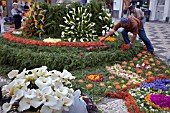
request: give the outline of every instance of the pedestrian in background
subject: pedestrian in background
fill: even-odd
[[[1,0],[0,2],[0,19],[4,18],[3,17],[3,6]]]
[[[15,29],[19,29],[21,26],[22,13],[23,12],[19,10],[18,7],[18,3],[13,3],[13,9],[11,11],[12,16],[13,16],[15,27]]]

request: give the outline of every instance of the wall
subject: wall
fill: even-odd
[[[170,0],[165,0],[164,13],[163,20],[167,19],[165,18],[169,16],[170,6]]]

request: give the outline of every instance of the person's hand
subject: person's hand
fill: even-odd
[[[132,46],[132,43],[130,42],[128,45],[129,50]]]
[[[22,16],[22,13],[19,13],[20,16]]]
[[[105,38],[106,37],[104,37],[100,39],[99,42],[104,42]]]

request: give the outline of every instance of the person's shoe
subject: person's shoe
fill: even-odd
[[[155,55],[155,52],[153,51],[149,52],[153,55]]]

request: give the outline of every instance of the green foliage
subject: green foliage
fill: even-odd
[[[0,65],[7,65],[15,67],[15,69],[20,69],[27,68],[29,69],[42,66],[45,65],[51,70],[52,69],[63,70],[63,68],[70,70],[83,69],[81,68],[90,67],[94,67],[96,66],[110,64],[115,63],[115,61],[118,61],[129,60],[136,54],[140,51],[141,51],[140,44],[138,43],[134,44],[134,49],[132,49],[126,52],[126,54],[125,55],[124,51],[119,50],[120,46],[123,42],[119,40],[116,41],[118,42],[110,43],[112,42],[106,44],[110,47],[106,50],[99,50],[90,52],[88,51],[84,48],[80,48],[62,47],[47,47],[42,46],[40,47],[35,45],[33,46],[25,45],[17,43],[12,42],[8,42],[6,39],[0,38]],[[80,55],[80,52],[83,52],[83,55]]]

